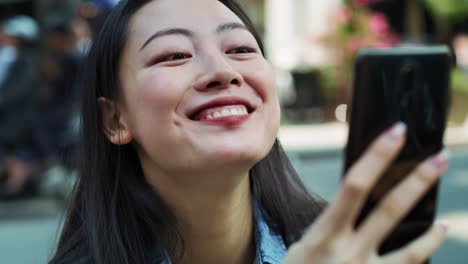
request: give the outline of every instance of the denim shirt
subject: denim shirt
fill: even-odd
[[[273,231],[269,226],[263,216],[263,212],[255,202],[253,203],[254,223],[254,235],[256,247],[256,264],[280,264],[287,251],[285,244],[281,236]],[[158,249],[155,253],[157,253],[153,257],[151,263],[156,264],[172,264],[169,258],[168,260],[167,254],[161,254],[162,250]]]

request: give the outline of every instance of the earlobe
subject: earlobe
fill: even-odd
[[[98,102],[102,116],[102,123],[105,135],[112,144],[121,145],[130,144],[133,140],[133,136],[124,118],[119,111],[118,106],[115,102],[109,99],[104,97],[99,97]]]
[[[111,142],[112,143],[116,145],[123,145],[131,143],[133,140],[133,138],[131,134],[128,130],[120,129],[119,129],[118,133],[107,134],[107,131],[106,134],[108,138]]]

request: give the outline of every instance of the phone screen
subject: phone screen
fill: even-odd
[[[375,138],[398,121],[404,122],[407,126],[407,137],[406,142],[399,155],[387,170],[373,189],[356,223],[357,226],[384,196],[391,189],[414,169],[421,161],[443,149],[443,140],[450,97],[449,81],[450,57],[448,47],[435,47],[413,48],[407,49],[401,48],[381,50],[362,50],[357,56],[354,70],[353,91],[353,98],[350,116],[350,126],[347,146],[345,152],[345,173],[364,152]],[[381,254],[401,247],[422,234],[432,225],[436,210],[438,182],[402,221],[378,250]]]

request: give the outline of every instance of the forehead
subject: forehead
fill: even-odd
[[[236,22],[244,24],[239,17],[223,4],[217,0],[153,0],[138,11],[132,18],[130,25],[131,31],[136,39],[147,37],[159,30],[176,27],[189,29],[197,33],[209,33],[214,31],[220,24],[228,22]]]

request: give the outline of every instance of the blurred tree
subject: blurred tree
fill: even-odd
[[[421,7],[421,4],[419,0],[407,0],[405,4],[406,4],[405,9],[406,9],[405,18],[405,31],[409,40],[415,42],[420,42],[424,41],[426,31],[425,26],[423,19],[423,11]]]
[[[433,11],[435,15],[450,18],[457,19],[461,19],[465,18],[468,13],[468,0],[424,0],[427,4],[429,8]]]
[[[434,16],[436,25],[436,40],[443,41],[449,39],[452,33],[452,27],[453,23],[460,21],[465,20],[468,14],[468,0],[424,0],[424,1]]]

